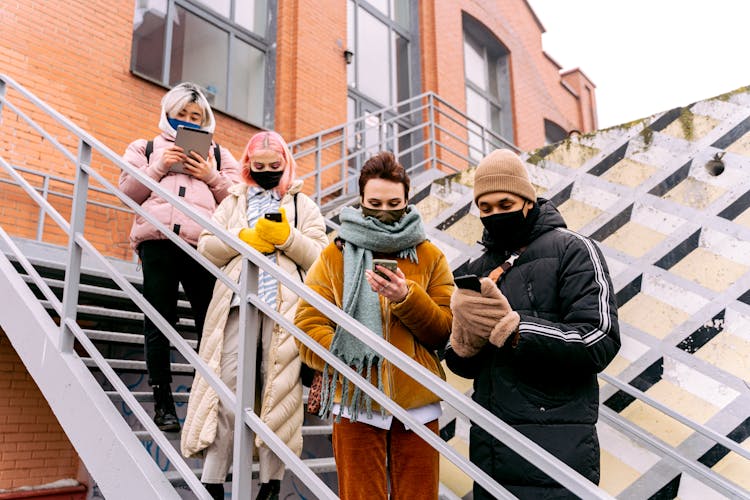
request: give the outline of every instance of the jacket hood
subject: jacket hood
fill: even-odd
[[[563,228],[567,227],[565,222],[562,216],[553,203],[549,200],[542,198],[537,198],[537,203],[539,207],[539,211],[538,216],[530,235],[529,241],[533,241],[543,234],[556,228]],[[493,242],[488,231],[484,228],[481,244],[488,249],[493,246]]]

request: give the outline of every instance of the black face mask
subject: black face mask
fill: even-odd
[[[523,214],[523,208],[517,211],[490,215],[480,218],[481,221],[485,228],[487,238],[485,238],[486,243],[493,249],[510,252],[516,250],[525,245],[528,244],[530,235],[538,216],[539,209],[536,203],[529,211],[525,218]]]
[[[284,172],[284,170],[265,171],[255,171],[250,168],[250,176],[261,188],[268,190],[277,187]]]
[[[372,217],[387,225],[392,225],[401,220],[406,211],[406,207],[400,209],[390,210],[382,210],[369,208],[362,206],[361,208],[363,216],[368,217]]]

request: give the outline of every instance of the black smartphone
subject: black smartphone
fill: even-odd
[[[382,266],[395,273],[397,268],[398,264],[396,260],[384,259],[373,259],[373,271],[380,276],[389,281],[391,280],[383,273],[379,270],[377,268],[378,265]]]
[[[464,289],[472,290],[481,293],[481,283],[479,279],[476,275],[470,274],[472,275],[467,275],[461,276],[454,278],[455,285],[459,288]]]
[[[282,220],[282,214],[279,212],[268,212],[264,214],[265,219],[276,222],[281,222]]]

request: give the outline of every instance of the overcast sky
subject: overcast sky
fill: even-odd
[[[595,84],[600,129],[648,116],[655,113],[718,95],[750,84],[750,44],[747,37],[750,26],[750,0],[528,0],[546,30],[542,38],[545,51],[565,69],[579,67]]]

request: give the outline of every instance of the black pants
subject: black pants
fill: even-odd
[[[142,265],[143,279],[143,295],[156,310],[174,327],[177,320],[178,287],[181,282],[191,306],[200,343],[206,312],[211,299],[216,278],[172,242],[168,240],[151,240],[140,243],[138,250]],[[149,319],[144,320],[145,353],[150,385],[168,384],[172,381],[170,366],[170,343],[164,335]]]

